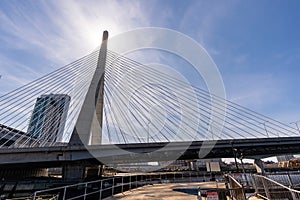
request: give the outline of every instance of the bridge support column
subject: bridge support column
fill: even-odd
[[[66,181],[82,181],[85,177],[85,167],[87,167],[83,164],[78,162],[74,163],[68,163],[63,166],[63,180]]]
[[[263,161],[260,159],[255,159],[254,162],[255,168],[256,166],[257,173],[264,174],[265,172],[263,164]]]

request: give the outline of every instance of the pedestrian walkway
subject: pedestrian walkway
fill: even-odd
[[[187,183],[165,184],[160,184],[148,185],[118,194],[117,194],[112,197],[107,198],[104,200],[134,200],[138,199],[149,200],[197,200],[197,191],[198,187],[205,188],[225,188],[225,184],[223,183],[211,182],[195,182],[193,183]]]

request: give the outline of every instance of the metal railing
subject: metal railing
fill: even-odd
[[[134,176],[116,177],[87,182],[70,185],[49,189],[34,192],[32,200],[38,200],[38,198],[44,195],[54,194],[57,195],[57,199],[67,200],[84,199],[82,200],[91,199],[102,199],[106,197],[138,187],[146,184],[146,181],[144,180],[142,175],[136,175]]]
[[[122,176],[115,176],[115,177],[98,180],[70,185],[63,186],[34,192],[32,199],[35,200],[45,195],[56,195],[57,199],[64,200],[70,200],[81,199],[85,200],[92,199],[98,199],[100,200],[118,193],[122,193],[129,190],[142,186],[149,184],[162,183],[167,183],[190,182],[196,182],[209,181],[209,176],[202,176],[197,173],[173,173],[159,174],[155,173],[155,174],[140,175]],[[221,175],[217,178],[221,179]]]
[[[293,189],[275,181],[267,177],[260,175],[253,175],[252,178],[253,178],[253,182],[256,193],[256,195],[264,199],[272,200],[275,199],[283,199],[296,200],[300,199],[300,191]]]
[[[231,199],[236,200],[245,200],[246,198],[245,190],[243,185],[241,184],[235,179],[230,175],[227,174],[225,177],[226,177],[227,186],[230,193]]]

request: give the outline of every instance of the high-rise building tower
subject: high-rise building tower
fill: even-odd
[[[70,100],[70,96],[63,94],[51,94],[47,95],[43,95],[37,98],[31,118],[29,124],[28,128],[27,133],[34,136],[44,138],[40,141],[47,142],[60,142],[62,139],[66,120],[69,107]]]

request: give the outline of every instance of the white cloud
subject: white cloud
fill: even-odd
[[[0,41],[4,44],[7,51],[2,53],[0,60],[1,64],[0,69],[0,74],[2,75],[1,86],[1,94],[37,78],[43,74],[48,73],[61,66],[69,63],[87,54],[100,45],[102,37],[102,31],[107,30],[110,32],[110,37],[129,29],[141,26],[148,26],[149,22],[145,15],[145,10],[142,9],[139,1],[122,2],[116,1],[98,1],[94,0],[86,1],[45,1],[21,3],[10,2],[6,2],[6,8],[0,9]],[[30,62],[23,62],[25,54],[28,57],[26,61],[30,60]],[[17,53],[21,54],[21,57],[17,57]],[[4,79],[7,82],[3,83]]]
[[[19,41],[16,43],[8,38],[5,40],[17,48],[27,48],[31,50],[36,50],[41,51],[43,56],[47,57],[48,59],[57,63],[64,64],[86,54],[100,45],[103,30],[109,30],[111,36],[128,29],[140,26],[146,26],[149,24],[141,9],[140,2],[136,1],[127,2],[109,1],[40,1],[31,6],[37,6],[39,11],[32,12],[28,12],[29,8],[23,5],[18,6],[12,5],[12,13],[7,14],[4,11],[0,12],[0,21],[2,25],[2,29],[14,37]]]

